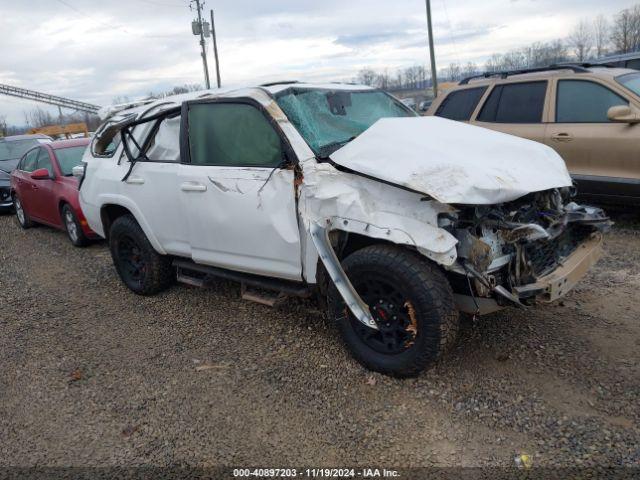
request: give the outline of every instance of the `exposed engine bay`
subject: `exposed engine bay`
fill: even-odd
[[[529,194],[514,201],[494,206],[459,207],[456,214],[445,214],[440,217],[439,225],[454,235],[458,240],[458,260],[450,269],[454,292],[475,297],[494,297],[501,305],[505,300],[523,306],[542,293],[542,288],[527,288],[549,277],[579,248],[600,232],[606,232],[612,223],[601,209],[579,205],[572,200],[573,188],[567,187]]]

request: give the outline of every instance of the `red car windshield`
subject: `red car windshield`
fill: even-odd
[[[86,146],[81,146],[71,147],[60,149],[56,149],[55,153],[62,175],[71,177],[73,168],[81,163],[81,162]]]

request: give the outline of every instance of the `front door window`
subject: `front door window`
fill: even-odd
[[[628,105],[628,101],[604,86],[594,82],[582,80],[559,80],[558,87],[556,113],[556,123],[609,123],[607,113],[612,106]]]

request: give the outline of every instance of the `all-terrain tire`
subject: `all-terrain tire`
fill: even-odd
[[[73,210],[69,204],[64,204],[61,210],[61,219],[67,233],[69,239],[72,244],[77,247],[84,247],[89,244],[89,240],[85,235],[78,219]]]
[[[16,193],[13,198],[14,204],[14,208],[16,215],[17,220],[22,229],[27,229],[32,228],[34,224],[24,209],[21,200]]]
[[[140,226],[132,215],[123,215],[115,220],[111,226],[109,236],[109,244],[113,261],[120,277],[130,290],[137,294],[147,296],[153,295],[166,289],[175,282],[175,269],[171,263],[171,258],[157,253],[151,244]]]
[[[348,309],[334,285],[330,285],[328,299],[330,316],[335,319],[344,342],[356,360],[370,370],[397,377],[414,377],[442,356],[455,342],[459,325],[459,315],[455,307],[451,287],[444,274],[424,257],[406,248],[390,245],[373,245],[352,253],[342,263],[345,273],[361,296],[365,283],[378,280],[383,285],[388,284],[390,289],[402,294],[405,304],[399,307],[391,305],[395,310],[387,311],[385,318],[397,311],[398,316],[411,317],[412,325],[410,332],[413,338],[401,346],[404,351],[387,353],[378,345],[371,346],[371,340],[364,340],[362,332],[368,328],[359,323]],[[372,314],[378,307],[369,303]]]

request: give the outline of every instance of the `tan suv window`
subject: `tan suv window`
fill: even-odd
[[[620,105],[628,105],[628,101],[604,86],[594,82],[582,80],[560,80],[558,84],[556,118],[556,123],[605,123],[609,122],[607,115],[609,108]]]
[[[541,123],[547,87],[547,81],[530,82],[496,85],[492,91],[477,119],[479,121],[484,122],[522,124],[531,123]]]
[[[468,121],[487,88],[485,85],[484,87],[473,88],[455,91],[450,93],[442,102],[434,115],[453,120],[462,121]]]

